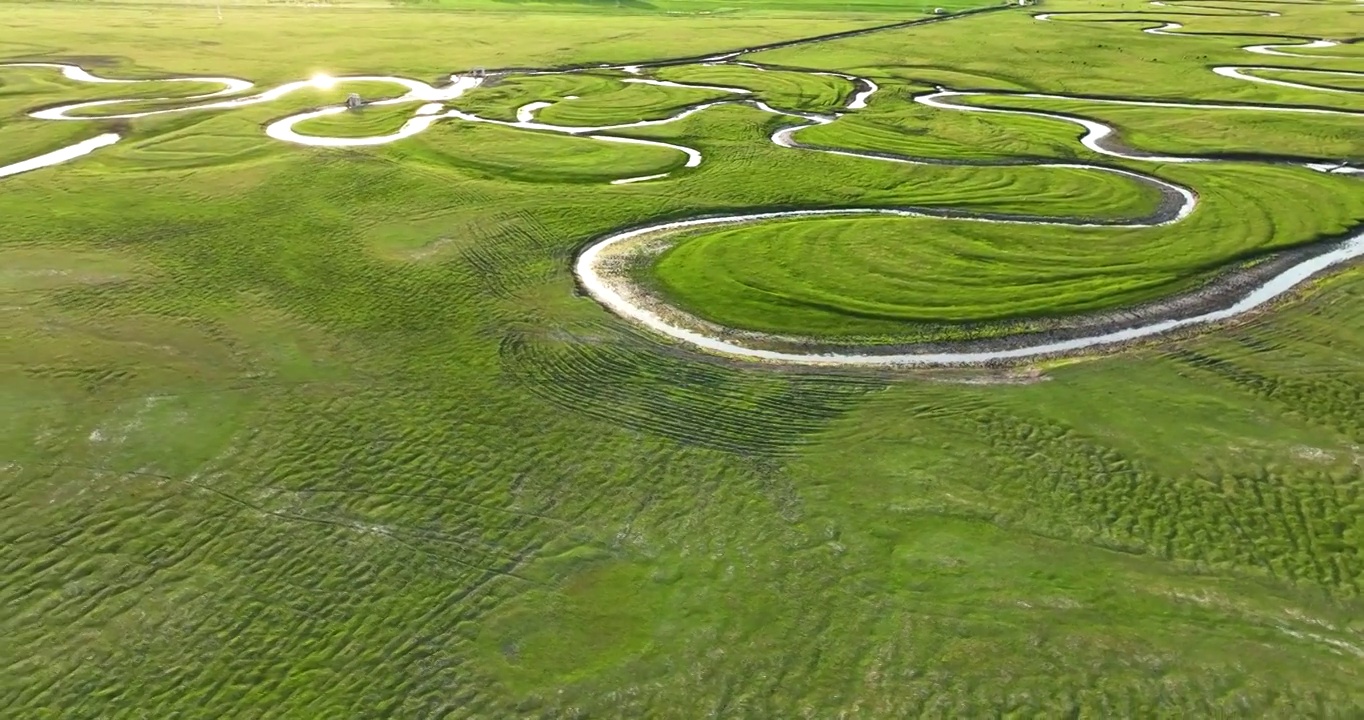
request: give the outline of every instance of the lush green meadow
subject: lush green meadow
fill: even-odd
[[[657,262],[652,272],[662,289],[688,311],[727,326],[787,334],[892,342],[923,331],[924,323],[1020,320],[1123,307],[1171,294],[1238,260],[1247,260],[1270,251],[1345,232],[1364,222],[1364,194],[1338,179],[1303,170],[1228,166],[1196,174],[1181,168],[1200,187],[1202,207],[1191,219],[1171,227],[1121,228],[1030,226],[919,218],[781,220],[704,233],[671,247]],[[1281,204],[1299,209],[1294,214],[1275,212]]]
[[[1151,108],[1077,99],[1037,99],[1008,93],[976,95],[958,100],[965,105],[1056,112],[1096,119],[1117,128],[1124,144],[1152,153],[1226,156],[1266,154],[1305,159],[1364,159],[1364,138],[1355,129],[1364,118],[1364,109],[1356,117],[1260,111],[1252,109]],[[798,140],[816,146],[890,152],[916,157],[955,160],[969,159],[995,161],[1020,157],[1104,160],[1075,141],[1076,125],[1048,118],[978,113],[947,113],[912,101],[914,96],[933,91],[932,82],[944,79],[933,71],[913,71],[914,80],[899,74],[877,77],[882,86],[867,111],[845,116],[835,123],[799,131]],[[982,90],[1022,91],[1014,84],[980,83]],[[978,86],[973,77],[964,81]],[[954,85],[964,79],[950,78]]]
[[[94,11],[79,2],[4,3],[5,31],[0,37],[0,54],[10,60],[62,56],[82,59],[91,69],[141,78],[168,74],[245,77],[266,85],[305,78],[316,72],[344,75],[399,73],[430,80],[467,68],[636,61],[650,58],[684,56],[910,19],[918,10],[851,14],[817,12],[795,13],[750,12],[712,16],[620,13],[599,3],[548,3],[548,7],[530,8],[490,1],[461,4],[464,9],[377,6],[368,2],[304,6],[264,3],[223,3],[220,21],[213,3],[100,3]]]
[[[685,144],[706,157],[696,168],[675,150],[451,120],[390,146],[322,150],[272,141],[261,127],[293,113],[400,88],[347,84],[241,108],[121,120],[35,121],[27,110],[86,99],[182,97],[201,87],[82,85],[49,70],[0,68],[0,166],[112,130],[124,140],[66,164],[0,180],[0,717],[444,717],[448,718],[1357,717],[1363,713],[1364,273],[1351,266],[1242,321],[1098,356],[1001,369],[799,371],[707,357],[653,337],[581,295],[570,269],[579,248],[610,231],[669,218],[779,208],[897,207],[1118,221],[1152,214],[1160,195],[1128,177],[1076,168],[904,164],[777,147],[768,138],[791,120],[730,103],[673,123],[612,133]],[[1151,152],[1245,155],[1192,166],[1102,158],[1078,145],[1078,127],[1051,119],[932,110],[911,100],[934,85],[1103,97],[1294,104],[1364,111],[1364,97],[1220,79],[1208,67],[1234,64],[1364,70],[1358,61],[1256,56],[1236,48],[1281,37],[1349,39],[1351,3],[1212,3],[1283,12],[1282,18],[1117,0],[1048,0],[1045,11],[1089,10],[1142,22],[1033,21],[1023,8],[744,56],[783,71],[685,65],[659,71],[658,78],[747,88],[781,108],[830,111],[851,87],[795,68],[856,73],[883,85],[867,109],[795,134],[802,143],[950,160],[1080,159],[1148,173],[1195,189],[1201,205],[1185,222],[1157,228],[1085,228],[910,218],[821,218],[736,226],[688,235],[646,269],[655,284],[693,313],[756,330],[885,341],[935,327],[1117,308],[1189,288],[1220,268],[1364,223],[1364,181],[1255,160],[1257,156],[1360,159],[1359,116],[1210,112],[991,95],[970,102],[1078,114],[1116,124],[1125,144]],[[465,68],[621,62],[700,54],[911,18],[922,10],[880,2],[644,0],[616,3],[225,4],[221,24],[211,4],[0,3],[0,60],[69,60],[108,76],[237,75],[266,87],[323,72],[401,75],[435,82]],[[622,73],[501,77],[449,105],[504,121],[526,102],[553,102],[538,117],[576,124],[640,120],[720,95],[622,82]],[[394,132],[412,108],[369,107],[300,124],[297,131],[341,137]],[[1170,17],[1204,38],[1143,35]],[[611,186],[612,179],[668,172],[666,180]]]
[[[759,70],[743,66],[725,65],[708,66],[700,65],[687,65],[662,68],[657,74],[661,78],[678,82],[744,88],[752,91],[754,97],[782,110],[814,112],[827,112],[843,108],[854,91],[853,83],[841,77],[813,75],[809,73],[774,70]]]
[[[715,90],[669,87],[625,82],[629,77],[619,71],[604,71],[600,74],[592,73],[565,75],[535,75],[503,78],[453,102],[455,108],[494,120],[515,121],[517,108],[535,102],[552,103],[537,113],[536,121],[566,126],[591,127],[667,118],[690,106],[729,97],[731,93]]]

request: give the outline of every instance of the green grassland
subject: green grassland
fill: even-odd
[[[593,139],[547,133],[533,133],[479,124],[448,124],[432,130],[404,158],[441,168],[452,169],[493,180],[518,180],[530,183],[561,182],[583,182],[604,183],[616,179],[668,172],[682,166],[686,158],[680,152],[665,148],[605,142]]]
[[[1340,38],[1341,16],[1347,17],[1348,3],[1316,3],[1304,6],[1273,5],[1285,14],[1280,18],[1211,17],[1180,15],[1180,8],[1150,8],[1146,22],[1086,22],[1073,16],[1040,23],[1024,12],[993,13],[970,20],[978,31],[1008,36],[1010,52],[981,52],[975,43],[962,41],[960,24],[942,23],[748,55],[755,62],[853,72],[864,70],[874,79],[880,75],[942,83],[961,90],[1006,88],[1055,93],[1160,100],[1225,101],[1264,104],[1281,103],[1364,110],[1364,96],[1337,93],[1323,93],[1234,80],[1211,74],[1206,68],[1216,65],[1274,65],[1286,67],[1315,67],[1310,59],[1258,56],[1239,49],[1240,45],[1274,43],[1276,33],[1283,32],[1285,44],[1306,37]],[[1222,28],[1227,34],[1170,37],[1144,34],[1140,28],[1161,26],[1165,18],[1185,24],[1183,32],[1201,33]],[[1044,8],[1049,13],[1082,12],[1097,6],[1060,3]],[[1134,10],[1144,7],[1135,0],[1109,3],[1113,7]],[[1358,69],[1348,61],[1330,61],[1329,69]],[[1132,15],[1094,14],[1093,19],[1128,18]],[[1131,83],[1134,76],[1143,80],[1135,89]],[[1076,42],[1085,44],[1082,52],[1074,52]]]
[[[452,107],[489,119],[509,122],[516,121],[516,109],[533,102],[559,102],[570,96],[583,97],[621,92],[626,86],[621,82],[622,76],[618,71],[605,71],[601,73],[585,73],[514,76],[494,79],[450,102]],[[609,112],[611,108],[602,108]]]
[[[1338,59],[1343,66],[1348,59],[1358,60],[1364,57],[1364,45],[1355,40],[1347,44],[1343,44],[1330,48],[1330,53],[1319,49],[1302,50],[1298,53],[1316,58],[1329,64]]]
[[[48,105],[125,98],[131,99],[160,97],[179,98],[221,90],[221,85],[205,83],[179,82],[174,83],[156,82],[128,85],[104,85],[69,81],[62,77],[59,70],[48,68],[0,68],[0,115],[4,120],[0,125],[0,164],[8,164],[98,134],[91,126],[81,123],[41,122],[24,117],[25,111]],[[134,108],[142,103],[135,101],[118,107]]]
[[[618,62],[688,55],[911,19],[918,11],[898,11],[891,15],[806,13],[703,16],[614,13],[613,8],[584,6],[593,12],[550,12],[537,16],[516,5],[500,4],[505,12],[487,12],[473,5],[468,12],[382,7],[362,3],[299,7],[279,4],[223,4],[223,20],[217,20],[214,4],[99,4],[97,23],[84,2],[5,3],[6,33],[0,37],[0,57],[29,60],[79,58],[91,72],[227,76],[244,77],[265,85],[302,79],[321,71],[335,76],[399,72],[430,81],[471,67],[542,66],[570,63]]]
[[[1302,158],[1361,158],[1364,140],[1354,128],[1361,120],[1334,116],[1233,109],[1146,108],[1080,100],[1031,98],[1002,94],[957,98],[955,102],[978,106],[1065,113],[1095,119],[1116,127],[1124,144],[1145,152],[1196,155],[1268,154]],[[1045,118],[1010,115],[946,112],[913,102],[912,97],[933,91],[928,84],[887,77],[878,79],[882,86],[865,111],[843,116],[833,123],[804,129],[797,134],[798,141],[814,146],[891,152],[921,158],[998,161],[1019,156],[1108,160],[1075,142],[1078,127],[1071,123]],[[985,85],[981,90],[1009,89]],[[966,87],[981,86],[971,81]]]
[[[1226,167],[1199,173],[1183,171],[1200,190],[1202,206],[1187,221],[1168,228],[1116,229],[1004,225],[930,219],[792,219],[703,233],[686,239],[662,255],[651,270],[656,283],[685,309],[722,325],[784,334],[899,341],[916,322],[1014,320],[1121,307],[1171,294],[1238,259],[1344,232],[1364,221],[1364,198],[1350,182],[1300,169]],[[1316,212],[1287,214],[1275,211],[1281,205],[1313,208]]]
[[[1147,186],[1122,176],[1085,169],[1014,167],[919,166],[780,148],[766,141],[774,129],[790,122],[747,106],[727,105],[667,125],[616,131],[612,134],[683,143],[701,150],[708,162],[678,178],[677,183],[640,188],[633,192],[668,200],[668,206],[656,208],[653,216],[679,212],[672,195],[684,192],[688,202],[710,212],[740,208],[840,207],[859,206],[900,207],[907,206],[1043,216],[1077,216],[1116,219],[1150,214],[1159,206],[1159,194]],[[633,216],[634,223],[647,216]]]
[[[7,115],[54,98],[60,98],[63,104],[100,100],[119,99],[183,98],[216,92],[222,89],[222,85],[209,82],[160,82],[134,76],[114,75],[112,79],[147,80],[134,84],[100,84],[80,82],[65,79],[58,68],[5,68],[4,72],[4,84],[0,86],[0,106]]]
[[[1364,533],[1364,275],[1355,266],[1313,283],[1291,301],[1238,323],[1105,356],[1008,370],[794,372],[699,357],[625,324],[576,292],[569,268],[577,249],[605,232],[669,217],[781,207],[913,206],[1121,219],[1150,213],[1157,200],[1144,186],[1111,175],[1043,168],[912,166],[774,147],[766,138],[787,120],[733,104],[625,135],[681,142],[706,154],[701,167],[682,169],[680,152],[448,120],[395,145],[339,150],[292,147],[264,136],[264,123],[345,98],[346,86],[224,112],[189,112],[124,121],[36,122],[26,109],[127,93],[69,83],[49,71],[0,70],[0,164],[114,129],[126,139],[68,164],[0,181],[0,628],[0,715],[8,717],[762,718],[783,717],[1358,717],[1364,710],[1361,544]],[[1043,313],[1168,293],[1221,263],[1360,222],[1360,181],[1252,162],[1176,167],[1115,161],[1195,188],[1204,206],[1183,224],[1148,231],[1018,227],[910,219],[806,220],[726,229],[680,245],[660,263],[714,314],[833,330],[830,313],[747,310],[713,272],[748,273],[909,318],[1009,316],[1011,297]],[[320,72],[399,74],[435,82],[462,68],[630,61],[707,52],[918,15],[883,3],[705,2],[479,4],[227,5],[220,25],[210,5],[0,2],[0,59],[68,58],[107,75],[229,74],[270,86]],[[867,110],[797,136],[810,144],[975,158],[1081,155],[1074,126],[1040,119],[946,113],[909,104],[906,94],[938,81],[954,87],[1360,107],[1360,98],[1217,79],[1210,64],[1312,65],[1235,50],[1250,38],[1147,36],[1137,23],[1037,22],[1016,10],[757,54],[766,63],[861,73],[894,86]],[[1240,150],[1327,157],[1349,151],[1355,118],[1303,120],[1304,137],[1249,143],[1284,131],[1256,113],[1217,113],[1201,127],[1189,112],[1036,101],[1035,107],[1111,117],[1131,145],[1161,151]],[[1192,31],[1338,37],[1356,17],[1350,3],[1261,4],[1285,17],[1175,17]],[[545,76],[488,86],[452,104],[493,115],[532,101],[617,92],[608,76]],[[301,131],[388,133],[403,115],[372,107]],[[1119,1],[1048,0],[1045,11],[1204,12]],[[673,170],[668,179],[614,187],[607,180]],[[733,81],[770,93],[758,72]]]
[[[728,93],[718,91],[687,88],[678,88],[634,83],[623,84],[607,92],[594,93],[574,99],[565,99],[541,110],[536,119],[550,124],[572,126],[599,126],[670,117],[686,107],[727,97]]]
[[[753,91],[755,97],[778,109],[812,112],[830,111],[842,108],[854,91],[853,84],[842,77],[814,75],[807,73],[772,70],[765,71],[742,66],[724,65],[718,66],[686,65],[662,68],[657,74],[661,78],[678,82],[745,88]]]
[[[1195,189],[1200,204],[1189,219],[1174,226],[1130,229],[1000,225],[901,219],[801,219],[715,231],[686,238],[658,260],[645,279],[693,313],[728,326],[789,334],[889,342],[923,338],[923,323],[946,320],[971,323],[1115,308],[1184,290],[1231,263],[1345,232],[1364,221],[1364,201],[1356,180],[1289,167],[1208,164],[1195,166],[1162,165],[1160,175]],[[868,175],[879,164],[915,178],[919,197],[872,194],[862,179],[858,203],[882,205],[910,204],[1067,217],[1132,217],[1154,209],[1158,198],[1152,189],[1120,176],[1091,171],[1027,167],[900,167],[869,160],[850,161]],[[811,169],[827,166],[831,186],[843,159],[793,151]],[[918,181],[953,188],[952,197],[938,197]],[[772,162],[791,159],[792,151],[771,150]],[[774,176],[786,177],[780,165],[773,166]],[[1001,189],[1013,196],[1007,199],[994,196]],[[696,175],[713,179],[704,166]]]
[[[326,89],[308,88],[289,94],[274,106],[307,108],[340,103],[353,91],[371,100],[384,100],[396,98],[405,94],[406,89],[392,83],[368,81],[353,81],[340,84],[339,88]],[[158,111],[187,105],[187,103],[156,98],[119,104],[113,108],[99,106],[79,109],[69,112],[68,116],[97,118],[112,111],[127,114]],[[202,101],[203,104],[210,104],[216,99]]]
[[[0,163],[7,164],[45,153],[56,147],[67,145],[100,134],[88,127],[84,127],[77,123],[46,123],[30,120],[18,120],[0,125]]]
[[[968,99],[969,104],[990,107],[1032,109],[1082,115],[1118,127],[1123,143],[1147,152],[1195,155],[1267,154],[1310,159],[1316,158],[1364,160],[1364,137],[1354,128],[1364,121],[1364,114],[1352,119],[1330,116],[1246,110],[1161,109],[1158,113],[1146,108],[1067,100],[1040,100],[1003,96],[981,96]],[[1008,116],[988,116],[980,122],[1010,125],[1019,120]],[[1037,118],[1038,124],[1053,125],[1060,134],[1074,125]],[[1081,149],[1077,156],[1098,157]],[[814,134],[814,129],[808,134],[801,134],[802,141]]]
[[[643,15],[658,14],[704,16],[800,15],[816,13],[823,14],[901,18],[908,13],[928,14],[935,6],[955,9],[974,7],[971,3],[958,0],[941,5],[923,3],[907,6],[903,3],[881,0],[737,0],[475,0],[471,2],[448,0],[400,0],[401,4],[416,7],[513,11],[519,10]]]
[[[811,146],[885,152],[925,159],[995,161],[1022,156],[1064,158],[1085,157],[1089,152],[1076,142],[1076,125],[1051,119],[1003,115],[947,112],[912,102],[913,95],[931,92],[932,88],[881,79],[882,87],[872,98],[866,111],[846,115],[831,123],[802,129],[795,135],[798,141]]]
[[[301,134],[331,137],[359,137],[378,136],[396,133],[413,115],[414,111],[424,103],[416,102],[377,106],[366,105],[341,113],[311,118],[295,124],[292,129]]]
[[[601,74],[591,73],[564,75],[537,75],[501,78],[474,89],[452,102],[452,107],[489,119],[514,122],[517,109],[532,102],[553,103],[537,112],[536,121],[563,126],[594,127],[670,117],[685,108],[711,101],[734,98],[733,93],[708,89],[671,87],[629,82],[630,76],[618,71],[605,71]]]
[[[1255,70],[1250,73],[1255,76],[1323,88],[1344,90],[1353,92],[1364,91],[1364,80],[1356,76],[1349,76],[1333,75],[1328,72],[1318,74],[1292,71]]]

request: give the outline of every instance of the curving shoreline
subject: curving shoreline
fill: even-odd
[[[822,348],[810,339],[780,337],[718,326],[667,304],[637,285],[626,270],[634,259],[668,246],[658,235],[709,225],[729,225],[785,218],[876,214],[914,217],[943,216],[919,209],[852,208],[733,215],[668,222],[618,232],[590,243],[579,255],[573,267],[581,288],[610,311],[653,331],[706,352],[742,359],[797,365],[848,366],[944,366],[985,364],[1051,357],[1119,345],[1188,328],[1222,321],[1250,312],[1282,296],[1324,270],[1364,256],[1364,230],[1356,230],[1342,241],[1283,252],[1254,269],[1231,273],[1204,287],[1143,306],[1071,319],[1080,334],[1052,330],[974,341],[948,342],[898,348]],[[1217,158],[1161,155],[1128,150],[1111,143],[1117,132],[1112,126],[1083,117],[1038,111],[983,107],[954,103],[950,99],[997,94],[940,89],[914,98],[915,102],[946,110],[1027,115],[1067,121],[1085,128],[1080,143],[1097,153],[1132,160],[1177,163],[1208,162]],[[1356,111],[1283,106],[1092,99],[1030,93],[1024,97],[1085,100],[1157,107],[1210,108],[1361,115]],[[806,123],[777,130],[770,139],[779,146],[918,164],[926,160],[799,145],[793,135],[804,127],[831,122],[836,118],[784,112]],[[1259,66],[1221,66],[1212,71],[1224,77],[1311,90],[1348,91],[1256,77],[1241,70],[1285,70]],[[1186,188],[1173,187],[1187,198],[1178,214],[1159,223],[1176,222],[1191,213],[1197,198]],[[1298,163],[1319,172],[1356,174],[1360,169],[1319,163]],[[1017,220],[975,216],[964,219],[986,222],[1057,223],[1045,219]],[[1179,23],[1168,23],[1145,32],[1174,35]],[[1362,76],[1355,72],[1286,68],[1290,71]],[[1132,172],[1135,178],[1163,183],[1159,178]],[[1250,53],[1280,46],[1245,46]],[[1247,291],[1238,286],[1258,282]],[[1310,47],[1326,47],[1323,40]]]
[[[1355,77],[1364,76],[1360,73],[1348,71],[1314,69],[1310,68],[1292,68],[1265,66],[1219,66],[1212,69],[1214,73],[1224,77],[1252,82],[1312,91],[1343,93],[1351,94],[1358,91],[1328,86],[1312,85],[1251,75],[1246,71],[1272,71],[1290,73],[1308,73],[1322,75],[1333,75]]]
[[[1252,53],[1285,57],[1290,57],[1312,59],[1346,59],[1346,56],[1330,55],[1307,55],[1299,53],[1283,52],[1277,48],[1288,48],[1311,49],[1335,47],[1340,44],[1334,41],[1321,39],[1298,43],[1266,44],[1245,46],[1241,48]]]
[[[874,215],[909,217],[944,217],[924,210],[881,208],[850,208],[727,215],[662,223],[615,233],[593,242],[579,254],[573,269],[583,290],[614,313],[655,332],[707,352],[743,359],[811,366],[958,366],[1044,358],[1128,343],[1185,328],[1222,321],[1248,313],[1280,297],[1324,270],[1364,256],[1364,230],[1357,229],[1343,240],[1316,247],[1301,248],[1281,254],[1292,262],[1286,267],[1271,259],[1261,268],[1232,273],[1206,286],[1137,307],[1070,318],[1071,328],[1061,327],[987,339],[872,347],[819,345],[818,341],[724,328],[660,301],[633,281],[627,270],[633,259],[657,252],[669,243],[656,241],[659,234],[707,226],[723,226],[799,217],[839,217]],[[1218,308],[1207,305],[1230,300]],[[1241,287],[1249,279],[1251,290]]]
[[[67,162],[76,158],[90,153],[99,148],[114,144],[119,140],[120,136],[115,133],[104,133],[96,137],[78,142],[63,148],[8,165],[0,166],[0,178]]]
[[[335,148],[383,145],[416,135],[447,119],[672,149],[686,155],[685,169],[702,165],[702,153],[683,145],[609,134],[613,131],[672,123],[718,105],[743,104],[797,121],[775,131],[769,139],[780,147],[895,163],[945,165],[1006,165],[1072,169],[1117,174],[1158,189],[1162,199],[1159,209],[1147,217],[1118,221],[971,212],[926,208],[849,208],[750,213],[669,221],[614,233],[585,246],[572,267],[581,287],[611,312],[660,334],[712,353],[755,360],[806,365],[954,365],[999,362],[1086,351],[1230,318],[1266,304],[1321,271],[1364,255],[1364,232],[1358,232],[1339,242],[1277,254],[1281,258],[1231,278],[1215,300],[1234,301],[1215,308],[1193,296],[1208,297],[1208,287],[1138,308],[1075,318],[1063,336],[1078,328],[1082,334],[1057,338],[1055,331],[1011,335],[985,340],[918,346],[903,350],[883,348],[813,349],[815,341],[771,336],[719,327],[666,305],[634,286],[627,274],[617,272],[632,243],[689,228],[799,217],[875,215],[948,218],[977,222],[1098,227],[1151,227],[1179,222],[1196,210],[1197,196],[1192,190],[1147,173],[1084,162],[958,161],[804,145],[793,138],[800,129],[833,122],[845,113],[865,108],[879,88],[873,80],[839,72],[805,71],[848,79],[855,88],[841,110],[828,115],[781,110],[754,98],[753,91],[743,88],[680,83],[643,76],[645,69],[677,63],[667,61],[568,69],[526,70],[523,74],[557,74],[609,68],[630,75],[621,82],[720,91],[740,98],[698,103],[665,118],[593,127],[555,125],[536,121],[536,112],[554,103],[538,101],[517,108],[514,121],[494,120],[444,106],[484,81],[482,77],[453,75],[443,87],[394,76],[323,77],[287,83],[253,95],[216,99],[248,92],[255,84],[236,78],[172,78],[153,80],[119,80],[98,77],[77,66],[63,63],[0,63],[0,67],[42,67],[58,69],[69,79],[93,83],[204,82],[223,84],[223,89],[182,98],[120,99],[82,102],[34,111],[31,118],[61,121],[127,119],[190,111],[230,109],[274,100],[303,88],[329,87],[347,81],[389,82],[408,88],[404,95],[371,103],[377,106],[422,102],[397,132],[379,136],[338,138],[300,134],[293,129],[299,122],[346,112],[345,106],[331,106],[295,114],[267,124],[264,132],[273,139],[313,147]],[[1022,109],[976,106],[961,101],[972,97],[1011,96],[1160,107],[1255,110],[1364,116],[1364,112],[1299,106],[1180,102],[940,89],[913,97],[913,101],[939,110],[1036,116],[1073,123],[1085,129],[1078,142],[1095,153],[1127,160],[1166,163],[1200,163],[1218,157],[1166,156],[1122,147],[1113,126],[1077,115]],[[119,141],[117,133],[107,133],[0,168],[0,178],[66,162]],[[1219,66],[1210,69],[1221,77],[1316,91],[1356,92],[1254,76],[1244,71],[1280,71],[1361,77],[1364,73],[1264,66]],[[138,112],[92,116],[70,116],[77,110],[148,100],[192,104]],[[1321,40],[1295,44],[1242,46],[1253,54],[1313,57],[1277,51],[1278,47],[1318,48],[1336,44]],[[692,60],[711,65],[734,64],[767,71],[767,66],[737,60],[746,50]],[[1361,168],[1317,162],[1295,163],[1323,173],[1362,174]],[[612,180],[611,185],[627,185],[667,178],[671,171]],[[1168,22],[1142,32],[1178,36],[1181,24]],[[1260,283],[1236,298],[1227,297],[1227,287],[1239,291],[1251,280]],[[1192,308],[1197,314],[1170,315],[1171,308]],[[1120,315],[1125,325],[1116,327],[1105,317]],[[1034,15],[1043,22],[1061,14]],[[772,342],[794,350],[771,349]],[[1284,268],[1282,258],[1297,258]]]

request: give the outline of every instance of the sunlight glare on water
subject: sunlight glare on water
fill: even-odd
[[[312,76],[310,80],[311,84],[316,88],[325,90],[333,88],[336,83],[336,79],[324,73],[319,73]]]

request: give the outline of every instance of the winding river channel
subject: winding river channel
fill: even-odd
[[[617,232],[591,242],[577,256],[573,269],[582,288],[609,311],[657,333],[702,350],[733,357],[788,364],[860,366],[890,365],[911,366],[980,364],[1068,354],[1131,342],[1181,329],[1231,319],[1267,304],[1323,271],[1364,255],[1364,229],[1295,259],[1216,308],[1202,307],[1181,316],[1132,319],[1126,326],[1097,328],[1074,337],[1026,336],[954,344],[951,348],[902,351],[872,348],[803,351],[751,341],[753,333],[730,332],[663,305],[638,288],[621,266],[629,247],[688,229],[808,217],[885,215],[912,217],[944,217],[977,222],[1126,227],[1149,227],[1181,222],[1197,209],[1198,197],[1193,190],[1142,172],[1080,162],[1001,161],[993,164],[1073,169],[1119,175],[1155,188],[1163,200],[1150,216],[1111,222],[984,213],[966,213],[916,208],[854,208],[732,214],[664,222]],[[421,103],[395,133],[364,137],[328,137],[300,133],[294,128],[303,121],[347,112],[343,104],[303,112],[269,123],[263,131],[274,140],[312,147],[337,148],[383,145],[412,137],[443,121],[487,123],[525,130],[591,138],[602,141],[663,147],[685,154],[684,169],[702,165],[702,152],[679,144],[621,136],[613,131],[668,124],[719,105],[743,103],[788,120],[770,139],[783,148],[910,164],[960,165],[968,163],[803,145],[794,138],[801,129],[834,122],[842,115],[866,108],[880,88],[871,79],[825,71],[807,72],[844,78],[855,87],[841,111],[823,115],[779,110],[759,100],[746,88],[688,84],[648,77],[649,69],[684,62],[668,60],[576,69],[519,69],[506,74],[547,74],[610,70],[623,72],[622,82],[705,89],[733,96],[690,106],[666,118],[594,127],[554,125],[537,120],[538,112],[553,103],[537,102],[518,107],[514,121],[491,119],[445,106],[485,81],[483,75],[452,75],[443,86],[396,76],[313,77],[249,94],[255,83],[237,78],[186,77],[151,80],[124,80],[99,77],[74,64],[33,62],[0,63],[0,68],[49,68],[74,81],[105,84],[184,82],[221,85],[212,92],[180,98],[136,98],[89,101],[32,111],[31,118],[52,121],[128,120],[172,113],[223,111],[272,101],[306,88],[329,88],[348,82],[385,82],[406,88],[404,95],[368,103],[377,106]],[[1364,112],[1304,106],[1182,102],[939,89],[913,97],[915,102],[943,111],[1007,114],[1048,118],[1080,126],[1079,143],[1098,155],[1157,163],[1199,163],[1217,158],[1146,153],[1122,146],[1112,125],[1075,115],[972,105],[969,98],[1002,96],[1167,108],[1235,110],[1340,115],[1364,118]],[[1264,72],[1364,78],[1361,72],[1245,65],[1211,67],[1216,75],[1235,80],[1332,93],[1360,92],[1260,76]],[[105,132],[80,142],[0,167],[0,178],[67,163],[121,141],[119,133]],[[1241,49],[1258,55],[1310,58],[1333,57],[1290,52],[1333,47],[1328,40],[1303,40],[1296,43],[1247,45]],[[769,68],[737,59],[750,49],[686,62],[740,65],[760,72]],[[1360,175],[1363,169],[1336,163],[1305,161],[1302,165],[1318,172]],[[667,172],[612,180],[615,185],[655,181],[670,176]],[[1180,23],[1167,22],[1144,33],[1179,36]],[[149,102],[166,105],[157,109],[119,112],[119,106]],[[1053,21],[1062,14],[1039,14],[1036,21]]]

